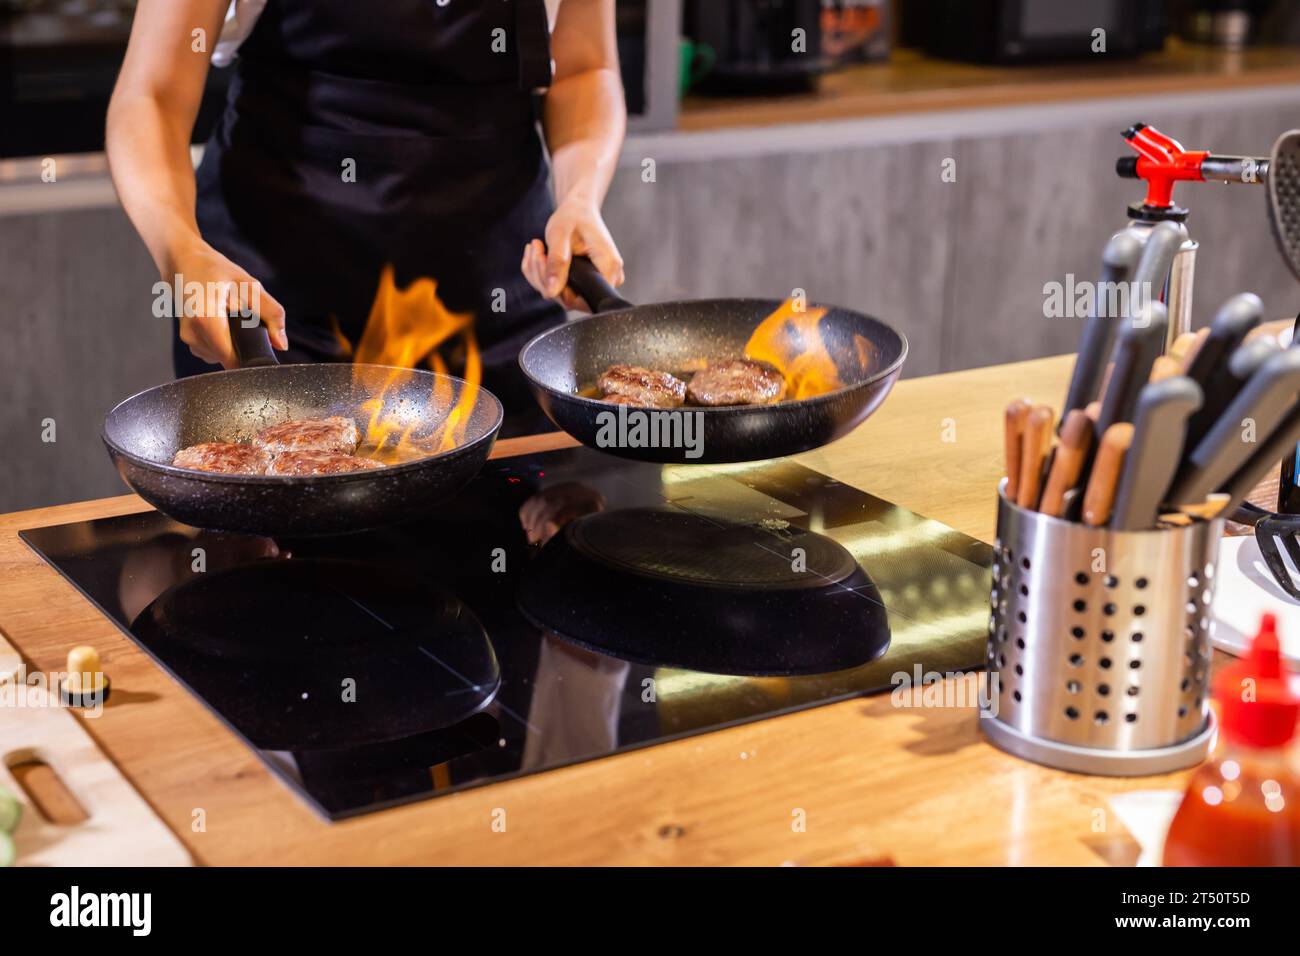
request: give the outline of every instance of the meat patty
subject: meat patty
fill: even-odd
[[[359,439],[358,429],[354,421],[347,417],[330,417],[321,419],[305,420],[291,420],[270,426],[260,431],[256,437],[256,443],[274,455],[284,452],[297,451],[321,451],[350,455],[355,452]]]
[[[645,407],[664,408],[680,406],[685,401],[686,387],[684,383],[669,373],[628,365],[619,364],[610,366],[598,379],[597,386],[608,400],[618,396],[632,400],[623,404],[633,404]]]
[[[190,446],[180,450],[173,458],[172,464],[177,467],[217,473],[260,475],[265,474],[272,458],[263,448],[255,445],[225,442],[208,442]]]
[[[278,454],[271,463],[266,473],[270,475],[291,476],[311,476],[335,474],[374,469],[382,467],[381,463],[374,460],[337,452],[313,450],[288,451]]]
[[[691,401],[699,405],[724,406],[773,403],[782,399],[786,391],[786,382],[781,373],[768,363],[745,359],[735,359],[710,364],[693,375],[688,386],[687,394]]]
[[[617,394],[604,395],[601,400],[610,404],[631,406],[635,407],[641,405],[641,402],[637,399],[627,395]]]

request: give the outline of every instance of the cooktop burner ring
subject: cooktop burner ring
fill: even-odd
[[[593,514],[566,526],[563,532],[569,539],[569,545],[588,559],[636,575],[700,587],[732,589],[804,589],[846,582],[859,567],[849,551],[832,539],[776,519],[744,524],[720,521],[676,508],[630,508]]]
[[[520,582],[519,608],[534,624],[567,641],[627,661],[715,673],[751,676],[792,676],[844,670],[870,662],[885,652],[891,640],[887,614],[878,589],[846,549],[826,536],[791,526],[781,528],[787,536],[780,539],[764,524],[730,523],[675,509],[642,508],[598,513],[577,519],[552,538],[533,559]],[[708,578],[664,563],[676,549],[656,547],[654,533],[670,528],[677,546],[700,534],[693,544],[712,556],[719,573]],[[707,542],[724,542],[734,561],[719,561]],[[647,554],[649,566],[636,566],[634,556]],[[770,574],[771,584],[761,583],[760,569]]]
[[[162,593],[130,625],[158,659],[202,696],[210,685],[227,688],[223,712],[230,723],[259,748],[300,752],[372,745],[450,728],[490,704],[501,682],[500,668],[488,636],[474,614],[456,598],[419,574],[388,566],[344,559],[263,559],[218,571],[202,572]]]

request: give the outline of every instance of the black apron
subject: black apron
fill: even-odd
[[[537,118],[535,90],[551,82],[549,35],[544,0],[382,0],[270,0],[240,52],[226,105],[197,172],[197,220],[203,239],[255,277],[286,309],[290,351],[281,361],[341,361],[349,355],[334,328],[354,345],[359,339],[386,265],[392,265],[399,288],[423,276],[437,280],[439,298],[454,312],[473,312],[487,387],[507,405],[506,434],[538,430],[543,421],[515,363],[519,349],[532,335],[563,320],[563,310],[531,289],[518,267],[527,241],[541,237],[553,207]],[[178,376],[214,368],[194,358],[176,336],[173,353]]]

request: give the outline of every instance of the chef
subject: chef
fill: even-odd
[[[623,261],[599,213],[624,136],[626,117],[615,46],[614,0],[171,0],[139,0],[128,49],[108,113],[107,148],[117,193],[165,279],[236,290],[228,298],[180,317],[174,336],[174,364],[179,376],[236,365],[226,315],[259,313],[283,361],[344,361],[361,335],[385,267],[392,265],[398,288],[424,277],[436,280],[438,297],[451,311],[473,313],[486,384],[521,422],[536,412],[515,364],[520,345],[583,304],[565,287],[572,254],[588,254],[610,283],[623,283]],[[188,147],[210,60],[218,66],[235,61],[227,103],[195,172]]]

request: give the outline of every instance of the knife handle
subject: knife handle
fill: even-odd
[[[1294,405],[1300,388],[1300,351],[1288,349],[1272,355],[1244,385],[1194,447],[1189,429],[1188,446],[1169,496],[1174,504],[1188,504],[1204,500],[1208,494],[1216,491],[1251,459],[1258,448],[1254,439],[1271,436]],[[1248,423],[1253,433],[1248,441],[1243,433]]]
[[[1182,375],[1147,384],[1141,392],[1134,418],[1134,435],[1116,490],[1110,525],[1122,531],[1153,527],[1181,457],[1188,419],[1203,402],[1202,390],[1196,382]]]
[[[1123,467],[1125,457],[1131,445],[1134,431],[1132,423],[1120,422],[1110,426],[1103,434],[1084,496],[1083,509],[1083,523],[1092,526],[1102,526],[1108,522],[1113,508],[1117,484]]]
[[[1016,399],[1008,405],[1005,414],[1005,437],[1006,475],[1007,481],[1006,494],[1009,501],[1016,501],[1019,493],[1024,430],[1025,424],[1032,406],[1027,399]]]
[[[1050,447],[1054,414],[1050,406],[1040,405],[1034,407],[1029,413],[1025,423],[1018,491],[1016,501],[1019,506],[1034,511],[1038,506],[1044,467]]]
[[[1286,456],[1295,453],[1297,443],[1300,439],[1300,401],[1288,413],[1256,452],[1222,487],[1230,499],[1225,512],[1231,514],[1241,504],[1262,478]]]
[[[1198,350],[1209,334],[1209,327],[1206,326],[1195,332],[1188,332],[1179,334],[1170,347],[1167,354],[1179,362],[1181,374],[1187,374]]]
[[[1064,517],[1066,493],[1078,485],[1093,436],[1093,424],[1084,409],[1074,409],[1068,413],[1060,431],[1060,441],[1055,452],[1041,499],[1040,511],[1054,517]]]
[[[1081,337],[1073,371],[1063,410],[1062,425],[1071,410],[1083,407],[1098,396],[1108,355],[1112,346],[1116,328],[1122,317],[1107,314],[1105,308],[1108,298],[1099,294],[1095,299]],[[1143,253],[1143,243],[1129,231],[1123,229],[1109,239],[1102,255],[1103,266],[1098,289],[1104,289],[1128,281]]]
[[[1176,376],[1181,373],[1181,363],[1169,354],[1158,356],[1153,364],[1149,379],[1151,383],[1162,381]]]
[[[1131,421],[1139,391],[1147,382],[1156,359],[1164,346],[1168,321],[1166,306],[1158,301],[1144,304],[1138,315],[1124,326],[1114,350],[1114,365],[1102,400],[1101,427],[1103,431],[1118,422]]]

